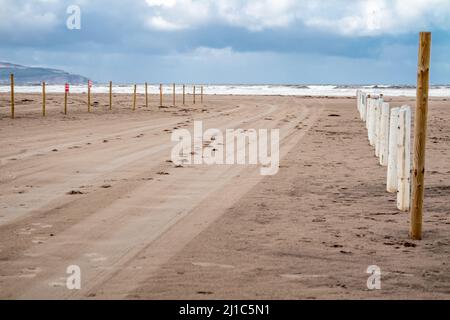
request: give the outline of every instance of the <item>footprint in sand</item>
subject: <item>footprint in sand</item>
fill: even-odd
[[[36,223],[32,223],[31,225],[35,227],[46,228],[50,228],[54,226],[50,224]]]
[[[37,237],[33,239],[32,242],[32,243],[37,244],[41,244],[45,243],[47,239],[44,237]]]
[[[88,258],[91,263],[94,262],[103,262],[107,260],[107,258],[97,253],[88,253],[84,255]]]
[[[300,280],[305,279],[318,278],[327,277],[327,275],[323,275],[305,274],[281,274],[280,277],[285,278],[291,280]]]
[[[17,231],[16,234],[21,235],[30,235],[33,231],[37,230],[35,228],[27,227],[23,228],[22,228]]]
[[[36,275],[43,270],[37,267],[28,267],[21,270],[21,274],[17,276],[20,278],[32,278],[36,277]]]
[[[236,267],[232,265],[222,264],[213,263],[203,262],[193,262],[191,263],[195,266],[206,267],[215,267],[227,269],[232,269]]]

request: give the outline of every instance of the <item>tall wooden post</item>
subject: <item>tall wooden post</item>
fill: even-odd
[[[46,83],[44,82],[42,82],[42,114],[44,118],[46,115],[46,87],[45,89]]]
[[[414,140],[413,170],[412,193],[412,199],[410,217],[410,237],[414,240],[422,240],[422,235],[423,204],[424,198],[424,185],[425,163],[425,153],[427,124],[428,102],[429,80],[429,75],[431,48],[431,32],[420,32],[420,39],[418,57],[417,91],[415,117]]]
[[[173,105],[175,108],[176,102],[176,95],[175,88],[176,90],[175,84],[174,82],[173,85]]]
[[[63,91],[65,91],[64,100],[64,114],[67,115],[67,101],[68,93],[66,89]],[[66,85],[67,87],[67,84]]]
[[[399,116],[400,108],[392,108],[390,112],[389,137],[388,165],[387,172],[387,191],[393,193],[398,192],[397,167],[397,137],[399,122]]]
[[[148,85],[146,81],[145,83],[145,103],[147,109],[148,107]]]
[[[88,98],[87,102],[88,106],[88,112],[91,112],[91,88],[89,80],[88,82],[88,95],[87,100]]]
[[[201,86],[201,104],[203,104],[203,86]]]
[[[183,105],[185,105],[185,86],[183,83]]]
[[[385,166],[389,165],[388,164],[389,141],[389,135],[390,113],[390,107],[388,103],[382,103],[381,109],[380,132],[379,130],[380,135],[379,140],[380,138],[379,147],[379,155],[380,165]]]
[[[193,103],[195,106],[196,100],[196,88],[194,84],[193,89]]]
[[[15,117],[15,109],[14,92],[14,76],[11,72],[10,76],[11,92],[11,118],[14,119]]]
[[[162,86],[162,84],[160,84],[160,89],[159,87],[160,91],[159,89],[160,93],[160,107],[164,106],[163,105],[163,94],[162,89],[163,91]]]
[[[136,107],[136,97],[137,87],[135,83],[134,87],[133,102],[133,109],[131,110],[135,111]]]
[[[111,112],[112,108],[112,81],[110,81],[109,84],[109,109]]]
[[[366,98],[366,114],[365,118],[366,120],[366,129],[370,128],[369,127],[370,119],[370,111],[371,101],[371,97],[369,93]]]

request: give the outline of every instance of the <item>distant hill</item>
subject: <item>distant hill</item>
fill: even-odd
[[[38,67],[30,67],[4,62],[0,62],[0,84],[2,85],[9,84],[10,78],[10,74],[13,72],[15,83],[19,85],[32,84],[38,84],[44,81],[49,84],[62,84],[67,83],[76,84],[87,83],[88,78],[79,75],[71,74],[62,70]]]

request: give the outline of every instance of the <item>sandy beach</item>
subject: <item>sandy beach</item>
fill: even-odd
[[[132,95],[114,94],[113,110],[109,110],[107,93],[92,96],[93,110],[88,114],[85,94],[69,94],[68,115],[63,114],[63,94],[47,94],[47,117],[41,117],[41,95],[18,93],[16,97],[16,120],[9,119],[9,94],[0,95],[0,299],[42,298],[57,299],[390,299],[450,299],[450,145],[449,102],[445,97],[430,100],[423,241],[408,240],[409,214],[396,210],[395,195],[386,192],[386,169],[379,165],[368,142],[364,123],[359,119],[355,98],[206,95],[204,103],[193,104],[190,95],[185,106],[180,106],[181,96],[177,96],[177,106],[158,107],[159,97],[151,94],[148,109],[143,95],[138,95],[136,111],[132,111]],[[280,167],[277,176],[262,176],[255,165],[195,165],[175,166],[171,161],[171,132],[178,128],[192,129],[195,120],[202,120],[207,128],[231,129],[280,128]],[[82,290],[66,290],[66,268],[78,264],[82,271]],[[382,272],[382,290],[367,290],[368,265],[378,265]],[[392,106],[415,105],[415,98],[385,97]],[[165,96],[165,104],[171,104],[171,96]]]

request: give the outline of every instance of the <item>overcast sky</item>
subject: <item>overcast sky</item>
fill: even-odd
[[[261,83],[381,83],[414,84],[416,80],[417,50],[418,31],[425,30],[433,32],[431,82],[436,83],[450,83],[450,1],[446,0],[325,0],[142,0],[0,0],[0,61],[57,68],[89,77],[97,81],[134,82]],[[67,7],[75,4],[81,8],[81,30],[70,30],[66,27]]]

